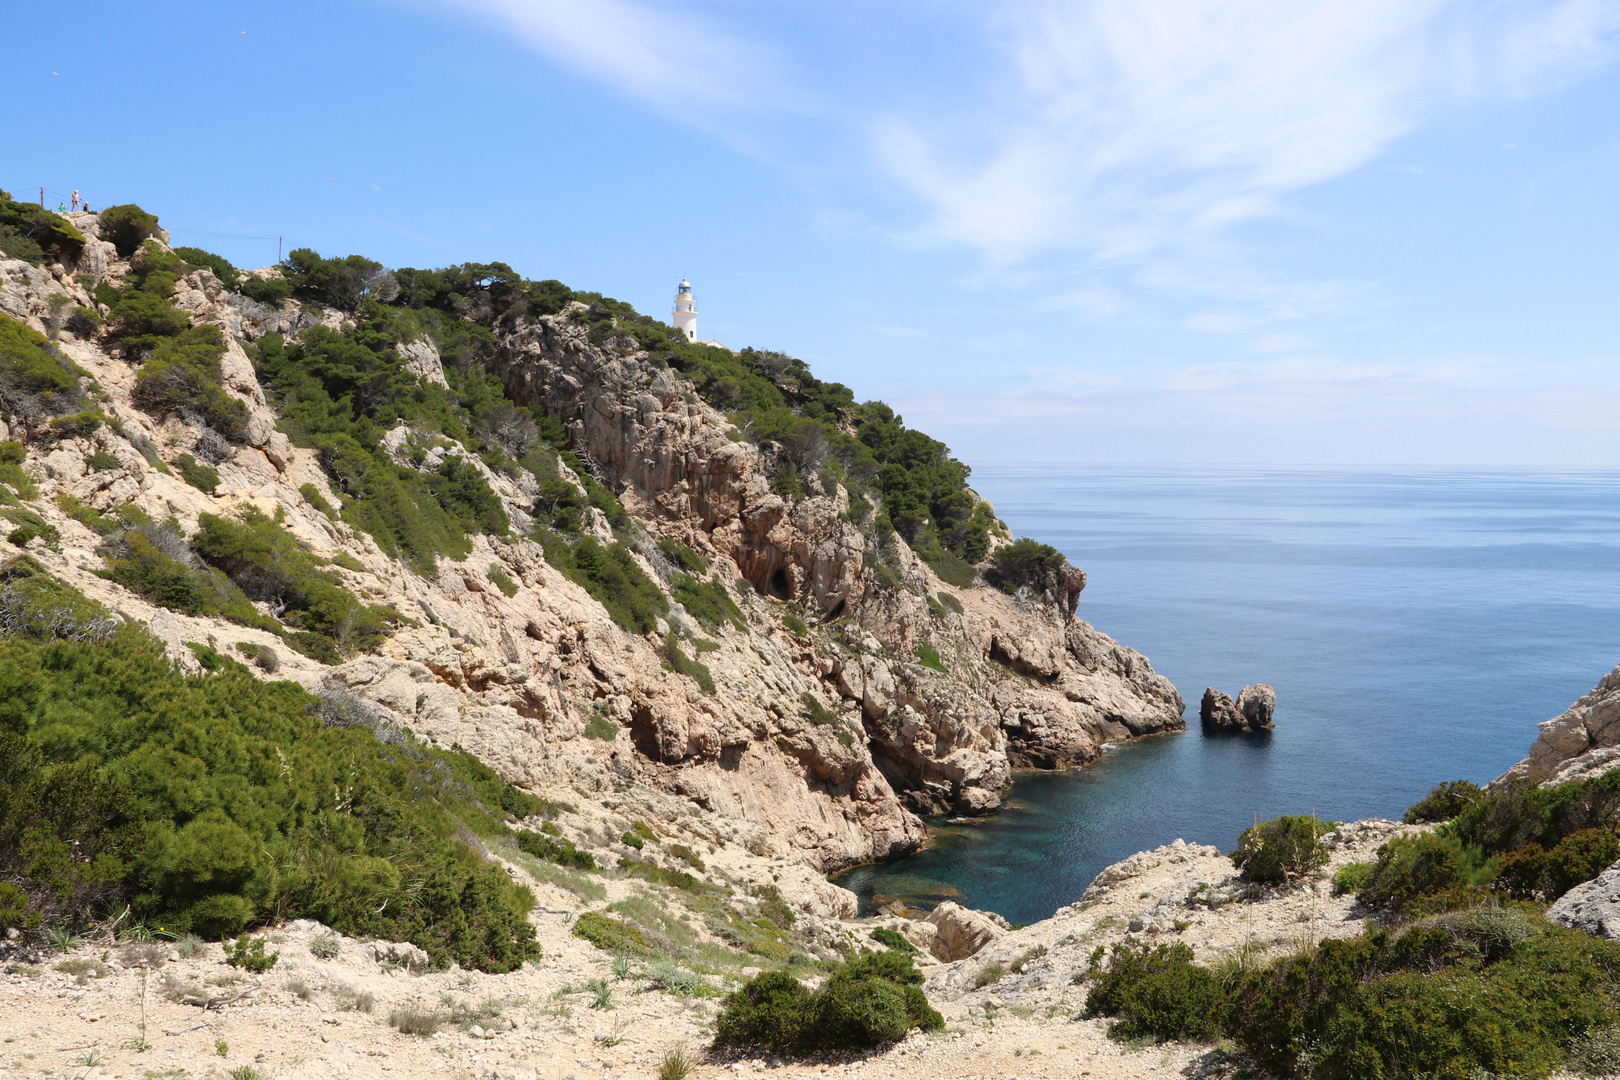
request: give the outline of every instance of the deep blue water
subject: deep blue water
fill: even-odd
[[[1006,809],[970,827],[940,824],[930,850],[900,862],[857,869],[839,880],[866,898],[876,892],[928,901],[948,894],[1016,921],[1033,921],[1076,899],[1097,870],[1133,852],[1179,838],[1229,848],[1254,818],[1309,811],[1340,820],[1398,814],[1441,779],[1489,780],[1523,756],[1539,722],[1564,710],[1620,660],[1620,475],[1394,470],[1269,470],[1003,466],[977,469],[972,482],[1017,533],[1052,543],[1089,574],[1079,616],[1145,654],[1186,700],[1190,731],[1114,748],[1097,764],[1063,773],[1019,773]],[[1279,700],[1274,734],[1208,740],[1198,732],[1197,703],[1207,684],[1232,694],[1253,681],[1273,683]]]

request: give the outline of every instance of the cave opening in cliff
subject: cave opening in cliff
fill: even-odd
[[[784,569],[779,568],[772,575],[769,582],[769,590],[772,596],[781,600],[790,599],[790,591],[788,579]]]

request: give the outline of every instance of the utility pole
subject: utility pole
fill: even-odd
[[[277,262],[279,263],[282,259],[282,254],[283,238],[278,236],[278,257]]]
[[[44,190],[42,185],[39,190],[39,203],[41,208],[43,209],[45,205]]]

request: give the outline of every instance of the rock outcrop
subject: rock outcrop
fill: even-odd
[[[1617,863],[1593,880],[1578,885],[1549,906],[1545,914],[1550,921],[1608,939],[1620,939],[1620,863]]]
[[[476,535],[466,560],[441,560],[436,574],[417,573],[329,508],[343,503],[317,451],[292,445],[248,353],[269,332],[293,341],[312,327],[352,328],[354,316],[308,303],[262,304],[226,290],[208,269],[186,272],[176,284],[175,306],[224,332],[223,386],[249,414],[242,442],[228,443],[181,415],[149,415],[132,397],[136,370],[90,334],[80,337],[51,320],[70,304],[108,315],[93,293],[97,281],[119,282],[131,269],[99,236],[95,215],[74,217],[90,241],[76,268],[0,259],[0,311],[54,337],[113,422],[84,434],[41,433],[25,418],[0,419],[0,437],[28,442],[24,468],[39,492],[29,505],[61,538],[30,541],[29,553],[72,586],[153,630],[180,665],[196,666],[187,641],[268,649],[280,655],[278,677],[354,695],[396,727],[474,753],[515,784],[570,800],[581,812],[562,819],[576,841],[596,847],[632,809],[736,858],[728,869],[830,918],[853,912],[853,897],[818,875],[918,848],[925,835],[918,813],[985,813],[998,806],[1015,766],[1060,767],[1094,760],[1107,742],[1184,728],[1181,697],[1147,660],[1075,617],[1084,574],[1071,566],[1043,591],[1017,598],[992,588],[948,586],[898,538],[880,545],[850,511],[846,490],[809,476],[804,498],[772,493],[773,449],[747,442],[674,371],[624,338],[593,341],[581,305],[494,331],[499,352],[489,363],[516,402],[542,401],[564,424],[577,457],[637,521],[633,558],[666,591],[675,570],[655,541],[675,538],[700,553],[741,614],[741,625],[702,626],[677,603],[653,634],[624,631],[591,595],[550,564],[532,532],[538,484],[530,474],[502,475],[451,439],[422,440],[403,424],[379,439],[401,468],[433,468],[450,455],[485,479],[513,526],[512,536]],[[100,535],[61,508],[58,495],[101,513],[127,505],[193,534],[203,513],[230,516],[251,506],[279,519],[349,589],[406,616],[377,651],[329,668],[294,652],[268,631],[158,608],[98,575]],[[664,637],[673,630],[705,639],[712,694],[665,663]],[[399,342],[408,370],[429,385],[445,383],[444,362],[430,340]],[[183,452],[214,462],[220,483],[207,493],[183,481],[168,465]],[[606,542],[615,536],[594,508],[584,528]]]
[[[948,901],[936,907],[927,917],[926,923],[935,929],[929,947],[934,956],[942,961],[952,962],[972,956],[1006,932],[1007,925],[992,913],[977,911]]]
[[[1216,734],[1268,730],[1274,727],[1275,695],[1273,687],[1268,684],[1244,686],[1236,702],[1228,695],[1213,688],[1206,688],[1200,706],[1200,718],[1203,731],[1207,734]]]
[[[1513,782],[1525,782],[1547,786],[1600,775],[1620,766],[1620,666],[1601,678],[1594,690],[1578,700],[1562,714],[1539,724],[1539,732],[1526,757],[1493,782],[1498,785]]]

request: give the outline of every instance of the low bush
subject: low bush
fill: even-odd
[[[861,954],[835,969],[818,990],[812,991],[786,972],[766,972],[726,997],[724,1010],[716,1022],[716,1045],[744,1048],[762,1048],[781,1054],[804,1055],[827,1051],[864,1050],[903,1038],[912,1029],[931,1031],[943,1028],[943,1017],[929,1005],[920,987],[923,980],[908,954],[892,951]]]
[[[65,415],[78,409],[84,401],[77,379],[83,373],[43,336],[23,323],[0,314],[0,412],[20,417],[52,417]]]
[[[209,269],[229,291],[237,291],[241,282],[241,273],[227,260],[221,256],[197,247],[183,246],[174,248],[174,253],[192,267]]]
[[[976,584],[978,577],[977,567],[949,550],[944,550],[937,558],[928,560],[928,565],[941,580],[957,588],[971,588]],[[952,609],[961,614],[959,601],[949,594],[942,592],[939,595],[940,602],[950,609],[953,603],[958,605]]]
[[[199,516],[200,527],[191,544],[202,558],[229,577],[250,599],[275,602],[281,609],[281,620],[292,628],[327,639],[343,652],[371,649],[381,641],[387,625],[399,616],[389,606],[364,604],[341,584],[341,579],[301,547],[279,521],[250,506],[243,509],[239,523],[209,513]]]
[[[802,619],[792,612],[783,613],[782,620],[784,627],[797,637],[804,638],[808,636],[809,629]]]
[[[571,932],[574,936],[587,941],[598,948],[611,953],[634,955],[646,955],[649,951],[646,941],[640,930],[634,926],[616,919],[593,912],[586,912],[575,919]]]
[[[341,953],[341,938],[334,934],[327,932],[312,938],[309,945],[310,952],[318,958],[328,960],[336,958]]]
[[[816,725],[831,725],[837,723],[838,718],[836,713],[826,708],[814,694],[807,691],[801,693],[801,702],[804,707],[804,718],[810,723]]]
[[[656,884],[666,885],[689,893],[715,892],[714,887],[707,885],[691,874],[684,871],[669,869],[644,861],[632,859],[620,859],[618,869],[627,875]]]
[[[77,259],[87,238],[65,218],[34,204],[14,201],[7,192],[0,191],[0,249],[6,257],[23,260],[38,266],[49,256],[54,259]]]
[[[593,712],[582,733],[589,738],[610,742],[615,739],[620,729],[619,725],[599,712]]]
[[[520,850],[541,859],[564,866],[582,870],[597,870],[597,863],[592,853],[579,849],[568,839],[520,829],[517,833],[517,840]]]
[[[267,953],[265,938],[242,935],[225,948],[225,960],[230,966],[242,968],[255,974],[261,974],[273,967],[279,959],[279,952]]]
[[[156,236],[158,225],[158,218],[134,204],[120,204],[100,211],[99,224],[101,238],[113,244],[121,258],[129,259],[147,239]]]
[[[617,624],[637,634],[644,634],[654,629],[657,619],[668,612],[668,601],[657,585],[639,566],[627,548],[619,542],[604,546],[588,535],[570,545],[557,534],[542,532],[540,538],[548,562],[602,604]]]
[[[871,932],[870,937],[887,948],[892,950],[909,953],[917,953],[917,947],[897,931],[887,927],[878,927]]]
[[[671,594],[690,614],[712,630],[728,622],[740,630],[747,630],[747,625],[740,610],[719,581],[701,581],[686,574],[677,573],[670,576]]]
[[[1474,892],[1490,884],[1496,874],[1497,864],[1478,848],[1443,833],[1425,833],[1412,836],[1394,838],[1379,849],[1377,862],[1356,893],[1358,901],[1400,912],[1443,898],[1440,904],[1469,902]]]
[[[1479,801],[1485,793],[1477,785],[1465,780],[1441,782],[1421,800],[1406,811],[1402,820],[1408,824],[1449,821]]]
[[[1550,850],[1545,851],[1538,847],[1526,847],[1503,857],[1494,881],[1496,887],[1520,899],[1555,899],[1579,884],[1594,878],[1620,859],[1620,840],[1610,828],[1594,828],[1577,831],[1564,838]]]
[[[929,642],[922,642],[915,647],[915,654],[917,659],[923,666],[942,673],[949,673],[938,653]]]
[[[985,575],[987,581],[1005,592],[1014,593],[1024,586],[1039,586],[1067,564],[1067,558],[1055,548],[1028,538],[1024,538],[997,550],[992,557],[992,565]]]
[[[252,300],[273,307],[278,307],[293,296],[294,288],[293,283],[280,276],[253,276],[242,279],[240,286],[240,292]]]
[[[939,604],[949,612],[959,615],[963,614],[965,609],[961,602],[954,594],[942,590],[936,594]]]
[[[1229,998],[1211,971],[1193,964],[1193,949],[1182,943],[1150,947],[1127,944],[1114,946],[1104,962],[1101,947],[1093,956],[1089,974],[1094,981],[1086,1000],[1086,1014],[1116,1018],[1108,1027],[1111,1038],[1211,1042],[1220,1034],[1228,1008]]]
[[[688,574],[697,577],[707,572],[708,562],[689,547],[679,541],[666,537],[657,541],[657,549],[676,566]]]
[[[979,989],[996,984],[1010,972],[1005,963],[998,961],[992,961],[981,968],[976,972],[974,980],[974,988]]]
[[[219,473],[210,466],[200,463],[189,452],[178,456],[175,462],[175,467],[186,483],[207,493],[212,493],[220,481]]]
[[[1332,880],[1332,895],[1346,895],[1358,893],[1366,884],[1376,867],[1375,862],[1354,862],[1339,868],[1334,874]]]
[[[665,649],[668,666],[672,670],[693,680],[705,694],[714,694],[717,688],[712,675],[706,665],[687,656],[681,648],[673,631],[665,638]]]
[[[435,1034],[448,1019],[440,1010],[415,1007],[407,1007],[390,1012],[389,1024],[400,1033],[425,1037]]]
[[[518,585],[504,570],[500,565],[491,563],[488,568],[487,575],[490,581],[508,598],[514,597],[519,589]]]
[[[527,799],[470,756],[407,742],[381,743],[367,726],[324,727],[312,697],[290,682],[259,682],[237,665],[222,665],[216,673],[188,676],[173,667],[160,641],[109,618],[70,590],[36,573],[10,581],[11,605],[0,588],[0,878],[17,884],[47,923],[73,925],[130,907],[134,918],[146,924],[219,938],[271,918],[312,918],[346,934],[413,941],[440,967],[453,961],[485,971],[508,971],[539,953],[527,916],[533,897],[456,837],[470,827],[499,835],[506,806]]]
[[[1229,856],[1247,880],[1268,883],[1292,883],[1326,864],[1327,852],[1320,838],[1337,827],[1339,823],[1319,820],[1313,817],[1287,815],[1254,825],[1240,835],[1237,849]]]

